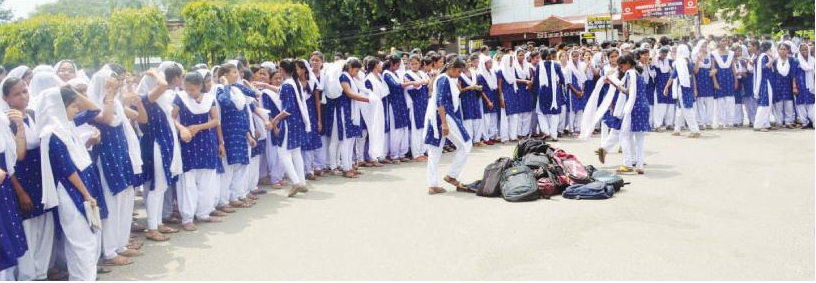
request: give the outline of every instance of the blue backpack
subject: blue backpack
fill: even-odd
[[[615,192],[615,188],[611,185],[600,181],[596,181],[591,183],[585,184],[578,184],[570,186],[565,189],[562,194],[563,197],[569,199],[607,199],[612,197]]]

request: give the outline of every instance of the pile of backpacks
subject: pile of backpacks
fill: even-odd
[[[592,166],[585,166],[573,155],[562,149],[556,148],[542,140],[536,139],[526,139],[519,142],[514,152],[513,158],[502,157],[487,166],[484,171],[483,179],[468,185],[469,190],[480,196],[489,197],[495,197],[502,196],[506,201],[515,202],[531,201],[543,198],[548,199],[552,196],[559,194],[568,199],[606,199],[611,197],[626,184],[621,177],[609,171],[596,169]]]

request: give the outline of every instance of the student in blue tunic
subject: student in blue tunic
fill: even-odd
[[[736,59],[734,64],[735,78],[735,103],[734,114],[732,117],[732,122],[735,127],[743,127],[745,117],[743,110],[743,101],[745,96],[745,89],[744,78],[747,71],[742,49],[739,45],[734,45],[731,49],[735,54]]]
[[[216,94],[216,99],[219,110],[220,123],[219,148],[223,145],[224,157],[222,161],[224,172],[220,176],[221,195],[218,207],[230,207],[247,208],[253,205],[245,199],[248,186],[248,169],[250,161],[250,150],[257,144],[251,132],[250,120],[251,110],[254,106],[251,102],[254,95],[251,90],[248,91],[239,84],[241,77],[238,70],[238,66],[234,63],[224,63],[219,70],[217,76],[220,83],[217,87]]]
[[[428,161],[427,170],[428,194],[437,194],[447,192],[439,184],[437,174],[445,140],[451,141],[456,147],[456,152],[452,163],[445,177],[444,181],[456,187],[457,191],[466,189],[457,179],[465,164],[472,146],[460,115],[459,90],[456,81],[463,69],[467,67],[464,61],[456,59],[446,64],[441,71],[434,84],[434,93],[428,106],[425,119],[426,127],[426,133],[425,142],[428,146]]]
[[[516,53],[514,65],[514,71],[516,78],[515,83],[517,87],[516,98],[516,102],[518,105],[518,123],[517,136],[526,136],[530,134],[532,117],[534,112],[531,101],[536,95],[536,91],[532,89],[533,83],[533,79],[532,75],[533,69],[531,64],[525,58],[527,54],[525,50],[519,49]]]
[[[287,196],[292,197],[301,192],[307,192],[301,148],[306,142],[307,135],[312,129],[308,115],[304,88],[297,77],[305,77],[307,71],[304,64],[299,67],[297,63],[290,59],[285,59],[280,62],[279,66],[283,82],[280,95],[281,103],[281,112],[271,120],[275,138],[280,144],[279,152],[280,159],[287,176],[292,181],[292,185]]]
[[[163,225],[163,219],[170,219],[174,186],[183,170],[178,132],[174,124],[172,116],[173,102],[182,83],[182,68],[173,62],[163,62],[159,67],[157,72],[149,73],[153,75],[143,77],[138,90],[148,117],[147,123],[139,123],[142,131],[141,143],[143,166],[143,174],[145,182],[147,222],[148,226],[147,238],[156,241],[165,241],[169,239],[164,233],[177,233],[177,229]]]
[[[771,53],[772,43],[765,41],[760,44],[760,54],[756,59],[754,75],[753,92],[758,107],[754,124],[754,130],[763,132],[767,132],[771,129],[770,118],[773,105],[773,99],[774,93],[772,85],[774,81],[773,64]]]
[[[9,268],[18,264],[25,264],[23,256],[30,250],[36,248],[27,244],[27,237],[23,224],[23,211],[21,211],[21,204],[10,177],[16,174],[15,169],[19,156],[25,156],[26,134],[23,130],[25,113],[12,109],[8,109],[6,102],[10,95],[14,95],[15,100],[25,99],[27,95],[26,84],[20,79],[16,77],[9,77],[3,80],[3,98],[0,102],[0,138],[0,185],[0,230],[0,261],[3,265],[0,274],[2,280],[15,280],[15,268]],[[6,86],[15,88],[6,93]],[[14,107],[15,101],[11,101]],[[13,129],[17,133],[12,133]]]
[[[280,145],[274,137],[272,133],[272,129],[270,129],[268,135],[266,149],[265,153],[266,167],[269,177],[269,184],[275,189],[280,189],[284,184],[284,171],[278,153],[278,149]],[[282,84],[282,79],[279,70],[270,70],[270,87],[262,90],[262,107],[269,110],[268,119],[269,121],[280,113],[281,105],[279,92]]]
[[[15,77],[7,77],[0,85],[2,92],[2,101],[7,105],[0,105],[0,112],[5,112],[4,106],[8,106],[13,117],[12,132],[16,135],[12,142],[25,141],[17,145],[17,157],[14,174],[10,176],[10,185],[14,188],[22,215],[22,224],[28,249],[24,255],[19,258],[16,279],[22,281],[45,280],[49,262],[50,262],[54,236],[54,209],[45,209],[42,203],[42,181],[40,163],[40,140],[36,128],[36,122],[33,110],[26,110],[29,104],[29,92],[22,80]],[[22,113],[22,119],[17,119],[18,113]]]
[[[395,163],[412,161],[406,156],[410,148],[410,127],[409,107],[404,93],[404,89],[409,86],[421,86],[419,82],[412,81],[408,82],[404,82],[400,76],[396,74],[402,64],[400,57],[395,55],[387,56],[383,64],[383,79],[388,86],[389,92],[388,100],[389,104],[388,121],[390,122],[389,143],[390,159]]]
[[[675,121],[673,136],[680,136],[680,132],[684,124],[688,126],[689,129],[692,133],[688,136],[691,138],[697,138],[700,136],[698,123],[696,119],[696,111],[694,110],[695,96],[695,81],[692,75],[692,68],[689,59],[689,49],[687,45],[679,43],[676,53],[672,68],[673,68],[672,79],[662,91],[664,95],[672,95],[678,103],[676,110],[678,112]]]
[[[616,171],[619,173],[629,173],[634,171],[640,174],[644,174],[644,166],[643,157],[645,133],[651,131],[649,123],[649,109],[648,100],[646,96],[649,95],[645,82],[636,69],[636,63],[635,58],[630,52],[621,56],[618,60],[618,65],[623,76],[623,84],[615,84],[615,86],[625,98],[625,103],[623,110],[620,134],[621,143],[623,150],[623,165]],[[682,58],[681,63],[687,66],[688,48],[686,47],[685,54],[681,54]],[[685,77],[685,79],[691,80],[690,69],[686,69],[681,76]],[[634,170],[630,165],[635,163]],[[686,45],[681,45],[680,49]],[[684,52],[679,50],[678,53]]]
[[[424,132],[424,119],[429,97],[429,90],[430,78],[426,72],[430,70],[431,64],[430,59],[424,59],[417,55],[412,55],[409,59],[408,63],[410,68],[407,69],[403,79],[408,82],[420,82],[420,86],[412,86],[405,88],[411,102],[411,122],[411,128],[410,148],[412,156],[415,161],[428,161],[425,155],[427,148],[424,144],[422,139]]]
[[[539,127],[542,134],[548,139],[555,141],[558,139],[558,131],[559,119],[561,112],[561,107],[559,104],[559,96],[563,96],[563,90],[560,86],[563,84],[564,80],[563,74],[560,66],[555,59],[558,54],[553,54],[554,49],[542,54],[542,58],[547,58],[547,60],[542,60],[539,64],[537,77],[539,88],[537,91],[538,98],[536,112],[538,116]]]
[[[812,130],[814,121],[814,93],[816,93],[816,88],[814,85],[814,70],[816,67],[816,58],[814,60],[813,49],[804,43],[800,43],[797,58],[798,65],[797,88],[798,92],[795,99],[797,112],[797,117],[799,117],[799,122],[803,128],[810,127]]]
[[[714,88],[712,76],[712,65],[714,58],[708,53],[707,40],[700,40],[697,44],[692,52],[692,60],[694,68],[695,78],[697,85],[697,103],[698,123],[701,129],[712,129],[716,106],[714,96]]]
[[[749,122],[749,128],[753,128],[755,120],[757,108],[756,99],[754,98],[753,91],[754,75],[756,59],[759,52],[759,41],[750,41],[740,47],[743,49],[743,56],[742,61],[746,70],[741,80],[744,92],[743,97],[743,104],[745,109],[745,113]]]
[[[128,257],[140,255],[138,251],[128,248],[135,195],[135,187],[142,185],[142,161],[139,141],[130,119],[145,121],[146,116],[143,107],[137,96],[122,87],[125,77],[126,70],[118,64],[109,64],[93,76],[88,86],[88,98],[102,110],[89,124],[98,129],[101,141],[93,148],[92,159],[101,181],[105,202],[110,209],[109,218],[103,219],[102,232],[103,242],[102,253],[105,265],[121,266],[133,262]],[[136,111],[123,105],[124,100],[135,101]]]
[[[328,142],[324,140],[322,133],[323,124],[322,101],[323,93],[325,89],[327,77],[323,68],[324,60],[324,54],[319,51],[315,51],[311,53],[309,61],[309,80],[312,91],[310,99],[309,110],[313,131],[309,134],[315,136],[309,146],[317,148],[311,151],[311,155],[312,161],[304,160],[306,166],[311,164],[314,178],[327,176],[330,172],[328,165]],[[308,151],[304,155],[309,156]]]
[[[206,222],[220,222],[221,218],[209,216],[214,207],[213,203],[214,195],[218,192],[217,165],[219,161],[217,152],[218,142],[215,128],[219,122],[217,110],[215,106],[215,95],[211,93],[202,93],[204,80],[201,74],[197,72],[191,72],[184,75],[184,91],[178,93],[173,102],[173,119],[181,140],[181,153],[184,173],[180,176],[178,185],[179,201],[179,208],[181,216],[182,228],[187,231],[193,231],[197,230],[193,222],[194,218]]]
[[[385,102],[390,94],[387,84],[382,79],[382,64],[380,60],[376,58],[368,58],[365,64],[367,74],[363,83],[365,88],[360,93],[368,98],[370,102],[368,104],[360,105],[362,137],[357,139],[356,143],[357,161],[365,161],[367,152],[369,162],[362,163],[374,167],[379,167],[383,166],[381,162],[386,163],[388,162],[386,158],[388,147],[386,128],[388,124],[385,118],[386,112]]]
[[[516,80],[514,64],[515,60],[512,52],[502,55],[497,75],[499,98],[501,109],[505,114],[500,114],[502,120],[506,117],[507,122],[505,127],[500,127],[500,134],[503,142],[508,140],[515,141],[518,137],[519,122],[520,118],[519,116],[520,110]]]
[[[724,36],[719,39],[717,44],[718,49],[711,53],[715,63],[713,82],[715,91],[714,96],[717,102],[717,123],[720,129],[730,128],[732,125],[735,106],[735,91],[738,82],[736,81],[734,61],[735,57],[735,53],[728,49],[728,38]]]
[[[463,122],[474,146],[484,146],[485,144],[481,142],[483,127],[482,122],[483,118],[482,107],[482,101],[487,99],[478,84],[477,71],[479,60],[479,55],[475,53],[468,58],[469,68],[464,69],[459,76],[458,81],[461,93],[460,96]]]
[[[794,93],[796,81],[796,73],[799,68],[796,60],[791,59],[791,47],[788,43],[784,42],[778,45],[778,56],[775,60],[774,65],[774,79],[772,84],[773,90],[773,113],[777,127],[785,127],[790,129],[794,129]]]
[[[673,122],[675,115],[675,106],[676,100],[669,96],[657,95],[654,108],[655,112],[654,117],[654,126],[656,132],[662,132],[664,128],[674,124]],[[656,71],[655,80],[655,86],[658,91],[665,89],[666,86],[671,78],[673,61],[667,57],[670,50],[668,46],[664,46],[660,48],[655,64]]]
[[[358,103],[369,103],[368,98],[361,94],[358,85],[358,74],[362,68],[362,64],[357,58],[350,58],[345,64],[343,68],[343,73],[339,76],[339,80],[342,90],[342,95],[338,97],[338,112],[336,116],[337,123],[335,124],[340,142],[340,149],[341,169],[345,178],[358,178],[358,174],[352,166],[355,140],[362,136],[361,119]]]
[[[492,145],[499,141],[499,118],[498,114],[499,110],[498,83],[496,74],[493,68],[493,60],[488,56],[481,56],[479,60],[479,64],[477,80],[482,89],[487,99],[482,103],[483,115],[483,138],[487,145]]]
[[[43,195],[43,202],[47,208],[58,205],[59,221],[65,245],[65,255],[68,266],[69,280],[96,281],[97,259],[101,253],[99,245],[100,239],[100,223],[91,219],[98,219],[100,211],[91,190],[101,190],[101,185],[87,150],[77,134],[76,127],[72,122],[80,111],[96,108],[94,104],[85,99],[70,88],[52,88],[44,92],[36,109],[38,120],[38,128],[41,139],[41,160]]]
[[[585,62],[581,61],[581,52],[578,50],[569,51],[568,57],[568,61],[566,65],[566,69],[563,68],[567,94],[571,102],[571,108],[569,114],[568,121],[570,121],[569,125],[567,125],[567,129],[576,136],[581,132],[581,123],[586,101],[584,94],[585,87],[587,79],[586,74],[586,66]]]
[[[318,96],[322,91],[322,87],[312,71],[310,63],[305,60],[295,60],[297,67],[308,71],[299,75],[297,79],[302,87],[310,126],[310,130],[305,135],[301,149],[304,165],[305,179],[310,180],[316,180],[316,175],[321,169],[319,153],[322,146],[322,142],[320,134],[322,126],[319,122],[321,116]]]

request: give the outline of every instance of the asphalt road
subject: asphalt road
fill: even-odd
[[[99,277],[104,280],[526,280],[814,280],[814,131],[783,131],[764,133],[743,130],[703,131],[703,137],[695,140],[650,132],[646,138],[646,175],[625,177],[630,184],[612,199],[597,201],[566,200],[559,197],[527,203],[513,203],[456,192],[435,196],[426,195],[424,162],[366,170],[362,178],[354,180],[333,177],[310,183],[311,192],[286,199],[282,189],[263,196],[259,204],[229,216],[225,223],[199,225],[199,231],[175,234],[170,242],[145,244],[144,256],[135,258],[136,263]],[[475,148],[460,179],[468,182],[480,177],[484,166],[503,155],[511,155],[512,145]],[[592,152],[599,143],[597,136],[588,142],[563,139],[557,145],[575,154],[586,164],[599,164]],[[621,160],[620,154],[611,154],[602,169],[614,169]],[[451,163],[449,154],[443,160],[443,169]]]

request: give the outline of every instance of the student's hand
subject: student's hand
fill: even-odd
[[[318,132],[322,132],[322,123],[319,119],[317,122],[317,130]]]
[[[195,137],[197,134],[197,133],[201,131],[201,127],[198,125],[194,125],[187,127],[187,129],[190,132],[191,136],[191,137]]]
[[[799,93],[798,87],[795,85],[793,85],[793,89],[792,90],[794,95],[798,95]]]
[[[718,83],[715,83],[714,86],[715,90],[720,90],[721,89]]]
[[[487,104],[489,110],[492,110],[494,108],[494,104],[492,102],[488,101]]]
[[[698,96],[698,92],[696,88],[694,90],[694,97],[697,98]]]
[[[441,125],[442,137],[448,136],[449,134],[449,127],[447,123],[444,123]]]
[[[582,98],[584,96],[584,92],[577,92],[576,94],[578,98]]]
[[[6,114],[10,121],[14,123],[15,123],[18,128],[22,126],[23,124],[23,116],[22,112],[19,111],[14,109],[8,109],[10,110],[6,110]]]
[[[218,155],[220,158],[224,158],[226,156],[226,152],[225,147],[223,143],[219,143],[218,148]]]
[[[94,133],[91,137],[86,143],[86,148],[89,148],[101,142],[101,134],[99,130],[94,129]]]
[[[188,143],[191,141],[192,137],[192,136],[189,130],[185,127],[184,127],[180,129],[179,132],[180,137],[183,142]]]
[[[84,197],[84,201],[90,202],[89,203],[92,207],[96,207],[97,206],[97,202],[96,201],[93,197],[89,196],[85,196],[87,197]]]
[[[256,140],[252,137],[248,137],[249,144],[251,148],[254,148],[258,145],[257,144]]]
[[[112,77],[109,77],[106,81],[106,91],[105,98],[106,100],[114,97],[121,86],[121,83],[116,79]]]
[[[502,98],[501,100],[500,98],[499,103],[500,108],[505,109],[506,107],[505,101]]]
[[[668,88],[664,88],[663,95],[664,97],[668,97],[669,88],[668,90]]]
[[[739,85],[739,81],[737,80],[735,80],[734,87],[734,89],[737,89]]]
[[[1,169],[0,170],[0,183],[1,185],[4,181],[7,175],[6,171],[5,171]]]
[[[30,197],[26,194],[24,193],[22,194],[18,194],[17,196],[20,208],[22,212],[30,212],[34,210],[34,206],[32,201]]]
[[[611,82],[608,77],[604,76],[604,84],[610,84]]]

